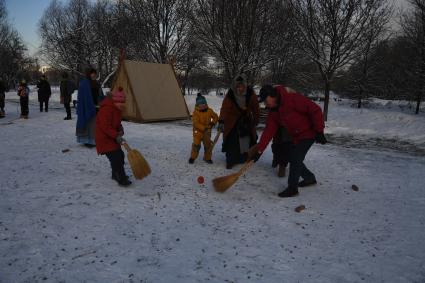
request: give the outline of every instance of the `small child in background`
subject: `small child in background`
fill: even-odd
[[[24,119],[28,119],[29,109],[29,99],[30,89],[29,89],[25,80],[22,80],[18,88],[18,90],[17,94],[20,98],[21,114],[21,116],[20,117]]]
[[[121,145],[126,142],[123,138],[124,132],[121,122],[122,116],[122,111],[124,110],[126,98],[123,90],[121,87],[111,95],[107,96],[100,104],[100,109],[96,117],[96,129],[95,136],[97,152],[101,155],[106,155],[110,162],[112,170],[112,179],[116,180],[120,186],[129,186],[131,182],[125,172],[124,167],[124,153],[121,148]]]
[[[193,164],[196,158],[198,157],[201,146],[202,142],[204,146],[204,159],[207,163],[211,164],[213,163],[212,158],[211,130],[218,121],[218,115],[210,108],[209,108],[205,97],[198,93],[196,100],[196,104],[195,109],[192,116],[193,126],[193,141],[191,155],[188,163]]]

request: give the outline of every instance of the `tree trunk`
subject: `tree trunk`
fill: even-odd
[[[416,103],[417,102],[415,114],[419,114],[421,101],[421,97],[422,96],[418,95],[417,99]]]
[[[363,91],[361,88],[359,91],[358,102],[358,106],[357,104],[358,109],[361,109],[362,105],[362,101]]]
[[[327,121],[328,117],[329,99],[330,94],[330,90],[331,84],[329,80],[325,80],[325,95],[324,108],[323,113],[324,111],[324,121]]]

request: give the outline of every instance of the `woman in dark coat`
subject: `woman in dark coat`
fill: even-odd
[[[49,100],[51,96],[51,88],[49,83],[45,75],[43,75],[37,85],[38,91],[38,100],[40,104],[40,112],[43,112],[43,104],[45,112],[48,112],[48,106]]]
[[[232,87],[228,92],[223,101],[219,119],[220,123],[219,127],[223,132],[223,150],[226,154],[226,168],[231,169],[234,165],[246,162],[249,148],[257,142],[257,136],[256,127],[259,121],[259,105],[257,97],[253,89],[248,87],[247,80],[245,75],[238,75],[236,78]]]

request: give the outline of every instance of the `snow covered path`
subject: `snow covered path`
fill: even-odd
[[[316,174],[320,184],[314,187],[302,189],[299,198],[280,200],[275,194],[283,189],[287,179],[279,180],[271,169],[271,155],[269,151],[250,173],[225,194],[216,194],[211,187],[211,178],[230,173],[224,169],[224,156],[216,149],[213,167],[197,160],[195,167],[187,164],[191,141],[191,128],[166,123],[145,125],[125,123],[126,137],[130,144],[141,151],[152,166],[153,174],[143,181],[136,181],[131,188],[121,189],[110,178],[108,159],[74,143],[75,121],[63,121],[64,111],[54,110],[46,114],[37,112],[32,105],[29,120],[17,120],[10,124],[5,123],[15,118],[13,112],[0,122],[0,282],[277,282],[425,282],[425,183],[423,179],[425,158],[385,152],[348,149],[335,146],[314,146],[306,162]],[[206,179],[206,186],[197,185],[196,178],[202,174]],[[298,214],[294,208],[302,204],[307,208]],[[357,193],[351,189],[354,183],[361,189]],[[71,149],[63,154],[62,149]]]

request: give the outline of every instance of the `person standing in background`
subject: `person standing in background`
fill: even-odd
[[[44,75],[43,74],[40,80],[37,84],[38,92],[38,99],[40,106],[40,112],[43,112],[43,104],[44,106],[44,111],[47,112],[48,112],[48,108],[49,100],[51,96],[51,88],[46,76]]]
[[[71,110],[71,106],[70,106],[72,98],[72,94],[75,90],[76,89],[75,85],[72,81],[68,79],[68,75],[65,71],[62,75],[62,80],[60,83],[60,100],[62,104],[64,104],[67,116],[63,119],[66,120],[72,120]]]
[[[5,116],[5,109],[4,111],[5,105],[5,97],[6,87],[4,82],[0,79],[0,118],[4,118]]]
[[[17,94],[20,98],[21,114],[21,116],[20,117],[24,119],[28,119],[29,111],[29,99],[30,89],[29,89],[25,80],[22,80],[18,88],[18,90]]]

